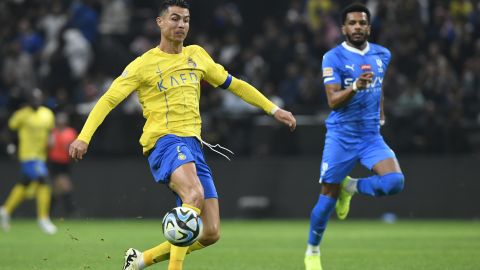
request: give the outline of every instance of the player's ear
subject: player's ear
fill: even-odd
[[[345,37],[346,33],[345,25],[342,25],[341,30],[343,35],[344,35]]]
[[[156,22],[158,27],[160,28],[163,26],[161,26],[163,18],[162,20],[162,16],[161,18],[160,16],[156,18]]]

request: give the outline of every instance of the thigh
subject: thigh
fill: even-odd
[[[174,171],[182,165],[194,162],[195,159],[189,148],[181,138],[173,135],[167,135],[158,140],[153,150],[150,154],[148,158],[150,169],[155,181],[166,184],[169,182]]]
[[[396,158],[395,154],[391,148],[387,145],[382,136],[378,134],[379,135],[374,135],[370,137],[366,140],[362,142],[361,146],[360,157],[360,161],[363,166],[370,170],[374,170],[375,165],[381,163],[379,162],[385,161],[386,166],[393,165],[393,159],[396,163]]]
[[[209,168],[198,164],[199,163],[195,163],[194,166],[196,170],[196,176],[202,189],[203,189],[204,199],[218,199],[218,196],[214,182]],[[180,196],[173,190],[175,192],[176,198],[176,204],[177,206],[181,206],[183,202]],[[169,187],[171,188],[170,184]]]
[[[201,184],[200,180],[197,175],[196,168],[194,162],[189,162],[182,165],[176,168],[172,174],[168,185],[171,190],[177,195],[178,195],[177,199],[177,203],[184,201],[185,196],[193,190],[203,193],[203,188]]]
[[[392,172],[397,172],[401,173],[401,169],[397,159],[395,158],[388,158],[377,163],[373,166],[373,170],[376,174],[381,176]]]
[[[195,164],[198,176],[203,187],[204,191],[205,199],[214,198],[218,198],[218,196],[214,182],[211,170],[206,162],[203,151],[200,144],[197,139],[192,137],[193,138],[188,138],[188,144],[190,148],[195,159]]]
[[[322,159],[322,163],[320,169],[320,183],[339,184],[348,174],[352,170],[354,166],[357,161],[357,153],[354,144],[347,143],[339,137],[332,135],[334,136],[327,136],[325,143]]]

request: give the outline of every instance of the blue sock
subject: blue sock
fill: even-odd
[[[366,178],[362,178],[358,180],[357,187],[358,193],[370,196],[377,197],[388,195],[393,195],[398,193],[403,190],[404,186],[404,174],[395,172],[393,173],[389,173],[382,176],[375,175]]]
[[[335,208],[336,199],[324,195],[320,195],[318,200],[311,213],[310,229],[308,243],[311,245],[315,246],[319,245],[326,227],[328,221],[330,216]]]

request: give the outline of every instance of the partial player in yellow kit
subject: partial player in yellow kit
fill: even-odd
[[[201,136],[201,120],[199,106],[201,80],[205,80],[213,86],[227,89],[247,102],[262,109],[280,122],[286,125],[293,131],[296,126],[296,120],[290,112],[280,109],[251,85],[230,75],[222,66],[214,62],[204,49],[196,45],[184,47],[183,43],[188,33],[190,20],[189,5],[183,0],[167,0],[162,3],[157,21],[161,34],[160,44],[129,64],[121,76],[114,81],[109,89],[100,99],[90,114],[77,140],[70,145],[70,155],[75,159],[82,159],[87,150],[91,137],[109,112],[132,92],[137,91],[146,121],[140,141],[144,155],[148,156],[148,161],[155,181],[166,184],[177,196],[177,204],[194,209],[200,216],[204,225],[202,237],[189,247],[179,247],[166,242],[142,252],[132,248],[128,249],[125,255],[124,270],[143,269],[155,263],[169,259],[168,270],[182,270],[185,255],[189,252],[214,244],[220,238],[220,220],[218,198],[211,171],[204,159]]]
[[[3,230],[7,232],[10,228],[10,216],[17,207],[26,199],[30,197],[36,197],[38,223],[43,232],[50,234],[54,234],[57,230],[56,226],[52,223],[49,217],[51,198],[51,192],[49,175],[46,163],[48,144],[50,133],[54,126],[54,115],[52,111],[45,107],[41,106],[42,100],[42,94],[40,89],[34,89],[28,99],[28,105],[14,112],[10,118],[8,124],[10,129],[17,132],[19,145],[18,148],[18,158],[21,164],[22,180],[14,186],[5,202],[0,208],[0,223]]]

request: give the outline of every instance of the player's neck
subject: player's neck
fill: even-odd
[[[367,47],[367,42],[365,42],[362,44],[358,46],[357,46],[353,44],[347,40],[347,42],[346,40],[347,45],[351,47],[359,50],[362,51]]]
[[[158,46],[157,47],[163,52],[170,54],[177,54],[181,53],[183,48],[183,44],[182,42],[166,41],[162,40]]]

